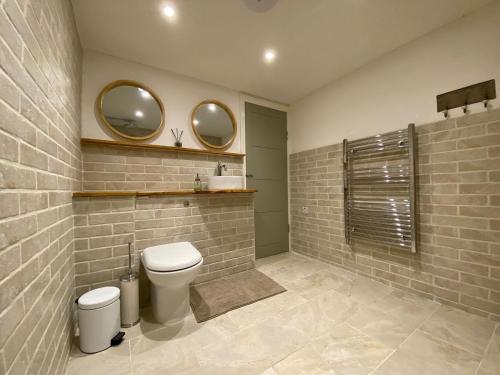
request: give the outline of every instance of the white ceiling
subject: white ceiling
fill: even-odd
[[[214,83],[243,92],[284,103],[292,103],[331,81],[348,73],[376,58],[486,4],[491,0],[280,0],[273,9],[265,13],[257,13],[248,9],[241,0],[171,0],[179,12],[176,21],[171,23],[162,15],[160,9],[165,2],[160,0],[73,0],[73,6],[83,47]],[[274,48],[279,56],[271,66],[261,60],[265,48]]]

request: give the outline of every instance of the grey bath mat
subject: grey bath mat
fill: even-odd
[[[229,311],[258,301],[286,291],[286,289],[264,274],[254,269],[252,269],[199,285],[191,286],[190,291],[190,302],[197,322],[203,322],[225,313]]]

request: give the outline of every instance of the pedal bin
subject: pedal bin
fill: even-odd
[[[120,335],[120,289],[116,287],[102,287],[90,291],[84,294],[76,301],[78,305],[78,314],[80,337],[80,348],[83,353],[95,353],[109,348],[112,344],[116,346],[116,337]],[[115,342],[111,341],[115,338]]]

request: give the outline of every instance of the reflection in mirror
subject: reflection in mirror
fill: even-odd
[[[162,103],[156,95],[148,88],[136,82],[130,81],[117,81],[110,84],[103,89],[97,100],[97,108],[98,114],[102,122],[109,127],[112,131],[121,136],[130,139],[143,140],[153,137],[161,131],[164,124],[164,112]]]
[[[200,141],[207,146],[211,148],[224,148],[229,146],[233,141],[236,134],[236,122],[233,114],[229,108],[223,103],[213,100],[208,100],[201,103],[193,110],[192,121],[193,130]]]

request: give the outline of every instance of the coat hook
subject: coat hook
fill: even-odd
[[[486,108],[487,110],[489,102],[489,98],[487,97],[483,102],[484,108]]]
[[[446,108],[443,112],[445,119],[447,119],[449,117],[448,108]]]
[[[467,101],[464,106],[462,108],[464,114],[467,114],[468,110],[468,106]]]

